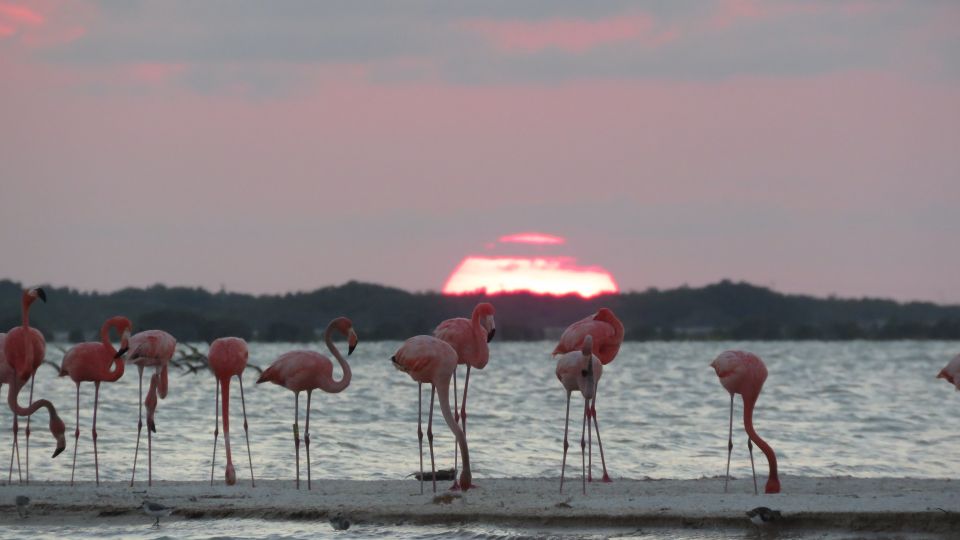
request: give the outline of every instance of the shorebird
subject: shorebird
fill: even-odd
[[[747,517],[750,518],[751,522],[758,526],[765,526],[782,519],[782,516],[779,510],[773,510],[767,507],[760,506],[746,512]]]
[[[143,501],[140,507],[146,515],[157,518],[153,526],[159,528],[160,524],[159,521],[161,517],[167,517],[172,513],[173,509],[159,504],[147,501]]]
[[[26,517],[28,513],[27,511],[30,501],[29,497],[22,495],[18,495],[15,500],[17,508],[18,514],[21,518]]]
[[[329,519],[329,521],[334,530],[340,531],[349,529],[351,524],[349,520],[343,516],[341,512],[338,512],[335,516]]]

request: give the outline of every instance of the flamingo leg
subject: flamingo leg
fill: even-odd
[[[95,380],[95,400],[92,424],[92,434],[95,459],[95,463],[96,485],[99,486],[99,471],[98,462],[97,439],[96,423],[100,382]]]
[[[138,364],[139,380],[139,397],[138,402],[139,408],[137,440],[135,447],[135,455],[134,459],[130,485],[132,487],[134,483],[137,461],[140,441],[143,424],[142,418],[143,404],[143,394],[142,390],[143,384],[143,366]]]
[[[424,477],[423,472],[423,455],[422,442],[423,438],[422,423],[422,383],[418,383],[418,431],[417,429],[419,447],[420,467],[420,489],[422,495],[423,493],[423,481]]]
[[[299,423],[298,417],[299,411],[299,392],[295,392],[295,421],[293,425],[294,440],[295,444],[296,472],[296,486],[299,491],[300,488],[299,453],[300,443],[298,423]]]
[[[29,484],[30,477],[29,472],[29,453],[31,429],[30,430],[31,416],[28,416],[25,428],[25,436],[26,440],[25,451],[25,468],[26,484]],[[33,403],[33,393],[35,378],[35,373],[31,375],[31,379],[29,399],[28,403]],[[18,463],[19,461],[19,451],[18,453]],[[19,469],[19,462],[18,467]]]
[[[310,406],[312,390],[307,390],[307,401],[306,416],[304,434],[304,439],[306,454],[307,471],[308,481],[308,490],[311,490],[311,470],[309,448],[310,443],[309,432],[309,426]]]
[[[560,492],[562,493],[565,473],[565,463],[569,446],[567,434],[568,436],[569,413],[571,392],[567,391],[567,402],[566,409],[565,426],[563,444],[563,454],[561,472]]]
[[[80,433],[79,426],[79,409],[80,387],[79,383],[77,383],[76,404],[75,439],[72,468],[71,471],[71,486],[74,486],[74,479],[78,442]]]
[[[751,463],[751,467],[753,472],[753,478],[755,490],[755,495],[759,494],[758,493],[756,475],[754,463],[753,452],[753,445],[752,441],[748,438],[748,448],[750,456]]]
[[[602,482],[607,483],[612,482],[608,474],[605,464],[605,460],[599,428],[597,419],[595,406],[596,400],[596,391],[592,402],[590,414],[591,414],[596,432],[603,470]]]
[[[585,438],[588,427],[588,406],[589,400],[585,399],[582,422],[581,438],[580,442],[582,462],[582,471],[583,493],[586,496],[586,443]]]
[[[591,422],[590,399],[585,400],[585,407],[587,439],[587,451],[588,455],[587,470],[587,482],[592,482],[592,435],[593,431]]]
[[[468,363],[466,370],[466,374],[465,378],[463,395],[460,414],[460,417],[462,421],[462,428],[465,436],[466,436],[467,422],[467,414],[465,409],[465,405],[467,400],[467,393],[469,381],[471,371],[471,367]],[[455,398],[455,406],[456,404],[456,396]]]
[[[213,485],[214,472],[217,442],[219,431],[219,402],[220,404],[219,392],[220,388],[219,381],[215,381],[216,386],[215,409],[215,421],[214,442],[211,463],[210,485]]]
[[[431,385],[431,397],[429,414],[427,435],[431,459],[431,473],[433,484],[433,491],[436,492],[436,481],[435,462],[433,444],[432,419],[434,404],[434,399],[436,391],[435,386]]]
[[[728,457],[726,469],[724,489],[725,494],[727,492],[730,475],[729,476],[730,461],[733,447],[732,438],[733,404],[734,406],[734,395],[735,394],[731,393],[730,406],[730,422],[729,426],[728,449]]]
[[[252,464],[252,457],[250,449],[247,416],[245,410],[245,402],[242,381],[242,375],[237,375],[239,382],[241,397],[241,402],[244,421],[243,427],[244,427],[246,443],[248,452],[248,459],[251,476],[251,486],[255,488],[255,482]]]
[[[457,394],[457,376],[458,366],[456,366],[453,373],[454,415],[454,421],[459,424],[460,418],[458,409],[456,405],[458,401]],[[456,440],[454,441],[455,447],[454,478],[457,479],[459,446]]]
[[[12,483],[12,470],[14,461],[14,457],[16,454],[16,459],[18,471],[18,477],[21,483],[22,481],[22,476],[18,442],[18,419],[16,415],[14,415],[13,420],[12,431],[14,436],[13,440],[13,444],[11,447],[11,453],[10,466],[8,476],[8,485]]]

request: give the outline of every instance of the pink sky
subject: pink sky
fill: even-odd
[[[563,252],[583,266],[607,268],[623,291],[705,284],[728,277],[795,292],[960,302],[960,211],[960,8],[949,2],[780,2],[432,4],[333,5],[151,2],[134,4],[68,1],[0,3],[0,277],[101,290],[161,283],[261,292],[301,290],[358,279],[418,290],[439,290],[462,259],[507,235],[532,231],[566,238]]]

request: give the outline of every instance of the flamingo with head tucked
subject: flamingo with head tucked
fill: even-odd
[[[208,355],[209,365],[217,380],[217,396],[215,400],[215,424],[213,456],[211,464],[211,486],[213,482],[213,475],[219,426],[219,411],[217,407],[220,403],[220,394],[222,393],[223,428],[227,465],[226,463],[225,480],[227,485],[234,485],[236,481],[236,475],[232,459],[229,436],[229,393],[230,381],[233,376],[237,376],[240,386],[242,407],[244,419],[244,428],[246,437],[251,476],[251,486],[255,487],[249,441],[248,425],[246,416],[242,382],[242,374],[247,364],[249,354],[246,342],[240,338],[232,337],[218,338],[212,343]]]
[[[293,426],[296,466],[297,490],[300,486],[299,451],[300,443],[298,421],[300,392],[307,391],[306,421],[304,431],[308,482],[308,491],[311,487],[309,422],[311,394],[316,388],[328,393],[339,393],[349,386],[351,379],[351,369],[333,342],[332,335],[334,329],[348,339],[348,355],[352,354],[357,344],[358,340],[351,321],[345,317],[338,317],[329,323],[324,335],[327,348],[338,361],[343,374],[339,380],[333,379],[333,365],[329,358],[315,351],[300,350],[284,353],[273,362],[260,376],[257,383],[272,382],[294,392],[295,396],[295,421]]]
[[[457,410],[457,376],[455,371],[453,375],[454,399],[454,421],[462,421],[462,429],[466,437],[467,425],[467,414],[465,409],[471,368],[483,369],[487,365],[489,357],[489,351],[488,342],[492,340],[495,334],[494,308],[491,304],[484,302],[476,305],[470,319],[462,318],[454,318],[443,321],[433,332],[434,336],[450,344],[458,354],[458,364],[466,364],[466,373],[462,401],[459,412]],[[455,447],[455,474],[457,466],[457,452]]]
[[[13,452],[18,449],[18,416],[29,417],[40,408],[47,408],[49,415],[49,428],[57,443],[53,456],[59,455],[65,448],[65,425],[58,415],[54,406],[50,401],[43,399],[33,402],[31,393],[31,401],[27,407],[20,407],[17,399],[20,390],[33,375],[42,363],[45,353],[45,340],[40,332],[29,326],[29,310],[32,303],[38,298],[46,302],[46,293],[41,287],[25,290],[21,298],[22,324],[12,329],[0,339],[0,386],[4,383],[9,385],[7,404],[13,413],[13,429],[14,441],[11,453],[10,472],[8,482],[12,478]],[[29,442],[29,430],[27,436]]]
[[[71,484],[73,486],[78,442],[80,433],[79,422],[80,386],[81,382],[93,382],[95,386],[95,399],[92,422],[92,435],[95,460],[96,482],[99,486],[99,473],[96,424],[100,384],[104,382],[115,382],[124,374],[123,355],[127,352],[132,324],[126,317],[116,316],[105,321],[100,331],[101,341],[81,343],[74,346],[64,356],[60,371],[60,376],[69,376],[76,385],[76,411],[75,446],[71,476]],[[120,350],[115,349],[110,340],[110,329],[116,330],[120,335]]]
[[[149,330],[139,332],[130,338],[128,360],[136,365],[138,369],[140,395],[138,400],[139,410],[137,439],[130,486],[134,484],[141,432],[143,425],[143,405],[148,407],[148,486],[152,485],[152,433],[156,431],[154,415],[157,404],[157,397],[164,400],[168,391],[168,365],[176,349],[176,339],[168,333],[160,330]],[[143,371],[145,367],[153,367],[155,370],[145,402],[143,396]]]
[[[589,430],[589,407],[591,399],[595,397],[597,384],[602,374],[602,364],[598,358],[592,354],[593,346],[593,337],[588,334],[584,337],[581,350],[564,353],[558,360],[555,374],[566,390],[567,400],[560,488],[562,493],[565,474],[565,464],[568,448],[568,433],[570,398],[573,391],[580,391],[584,399],[584,406],[581,437],[580,443],[582,458],[582,468],[585,469],[585,432]],[[586,473],[582,470],[583,492],[586,495]]]
[[[957,391],[960,391],[960,355],[957,355],[938,373],[937,378],[943,378],[948,382],[955,385]]]
[[[591,336],[593,343],[593,353],[604,366],[611,363],[616,356],[622,343],[624,335],[624,326],[609,308],[600,308],[596,313],[572,324],[561,335],[559,342],[552,354],[555,355],[578,351],[582,348],[586,336]],[[605,460],[596,413],[596,392],[594,392],[588,411],[587,425],[593,418],[593,428],[596,432],[600,451],[603,470],[602,482],[612,482],[605,465]],[[592,429],[588,429],[588,458],[587,481],[592,483]]]
[[[769,466],[769,476],[765,488],[765,493],[772,494],[780,492],[780,483],[778,478],[776,455],[771,447],[757,435],[752,422],[753,410],[767,376],[767,370],[762,360],[752,353],[741,351],[726,351],[718,356],[711,364],[725,389],[730,393],[730,433],[728,443],[728,456],[725,486],[726,492],[729,479],[730,458],[733,446],[732,439],[733,407],[734,395],[741,394],[744,405],[744,427],[748,437],[748,444],[753,472],[755,492],[758,492],[752,450],[754,442],[765,455]]]
[[[459,445],[463,460],[463,468],[459,481],[454,480],[453,489],[461,488],[466,491],[473,485],[466,437],[454,418],[450,408],[449,397],[450,380],[456,368],[458,361],[456,351],[445,341],[430,336],[420,335],[406,340],[391,358],[396,369],[405,372],[418,383],[418,395],[421,395],[418,416],[418,437],[420,450],[421,492],[423,492],[422,411],[422,383],[431,384],[431,401],[427,435],[430,447],[433,488],[436,492],[436,479],[433,446],[432,419],[434,395],[438,394],[443,418],[454,435]]]

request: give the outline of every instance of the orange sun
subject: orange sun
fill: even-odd
[[[460,294],[479,293],[494,294],[518,292],[557,295],[576,294],[588,298],[606,293],[616,293],[619,289],[611,274],[600,266],[578,266],[575,258],[569,256],[539,255],[510,255],[496,256],[470,255],[464,258],[448,279],[443,288],[443,294]],[[500,244],[561,245],[567,241],[562,237],[537,233],[520,233],[503,236],[498,240]]]

